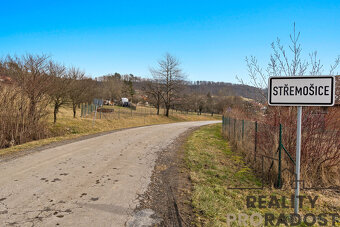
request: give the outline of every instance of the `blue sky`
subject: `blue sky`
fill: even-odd
[[[305,58],[312,51],[317,50],[326,69],[340,53],[340,1],[287,1],[212,1],[133,1],[129,0],[109,1],[21,1],[1,0],[0,27],[0,57],[8,54],[43,53],[51,55],[53,59],[68,66],[79,67],[93,77],[115,72],[128,73],[144,77],[149,76],[149,67],[155,66],[157,62],[167,51],[180,59],[184,70],[190,80],[204,80],[236,82],[235,75],[247,80],[247,71],[244,58],[251,55],[257,56],[265,67],[271,52],[270,43],[280,37],[284,45],[288,43],[294,21],[301,34],[301,41]]]

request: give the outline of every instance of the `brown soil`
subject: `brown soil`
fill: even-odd
[[[183,145],[190,134],[197,128],[193,128],[179,136],[177,140],[170,146],[159,154],[147,192],[139,197],[140,204],[136,211],[146,209],[152,209],[155,213],[154,218],[162,220],[161,223],[153,226],[180,226],[193,226],[194,216],[191,204],[191,199],[192,185],[188,169],[186,167],[184,159],[184,150]]]

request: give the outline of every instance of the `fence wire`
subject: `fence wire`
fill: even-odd
[[[283,145],[280,141],[280,126],[274,126],[254,121],[239,119],[223,116],[222,119],[222,131],[223,135],[232,145],[245,154],[246,162],[251,165],[259,177],[264,178],[264,181],[272,184],[278,187],[282,187],[283,180],[282,175],[283,170],[289,170],[290,173],[284,174],[287,178],[291,178],[294,170],[294,166],[291,160],[287,160],[283,155],[283,149],[278,149]]]
[[[222,116],[223,123],[222,132],[224,137],[238,150],[245,154],[245,158],[247,162],[263,180],[277,187],[281,187],[286,185],[294,188],[295,178],[296,125],[293,120],[285,122],[287,124],[266,124],[262,122],[253,121],[233,118],[228,116]],[[339,118],[329,118],[333,115],[328,115],[328,120],[322,115],[309,114],[307,111],[304,116],[302,127],[301,166],[301,172],[304,185],[308,188],[331,188],[340,185],[340,178],[336,179],[332,176],[340,174],[340,141]]]
[[[109,119],[116,119],[132,117],[137,117],[146,116],[157,115],[157,109],[153,107],[147,106],[138,106],[134,108],[127,107],[113,106],[104,106],[100,107],[97,107],[96,119],[102,119],[100,118]],[[80,105],[81,111],[81,118],[93,118],[96,111],[96,106],[91,103],[83,103]],[[204,113],[200,113],[189,111],[178,110],[174,109],[169,109],[169,115],[173,116],[180,115],[205,116],[209,117],[214,116],[222,116],[218,114]],[[159,115],[164,115],[166,111],[164,108],[160,108]]]

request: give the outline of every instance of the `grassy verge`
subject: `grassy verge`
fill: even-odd
[[[284,199],[286,205],[291,206],[291,196],[294,190],[279,190],[270,188],[266,186],[264,190],[250,190],[228,189],[234,187],[257,187],[261,186],[261,181],[254,176],[251,169],[247,167],[241,154],[231,150],[227,142],[221,137],[221,124],[217,124],[203,127],[193,133],[189,138],[185,146],[186,157],[185,160],[190,172],[190,176],[193,184],[192,204],[195,212],[197,226],[227,226],[227,214],[235,214],[237,219],[240,213],[247,214],[249,218],[253,213],[258,213],[265,217],[265,213],[270,213],[274,215],[273,225],[276,225],[281,212],[284,218],[288,218],[289,214],[295,212],[291,207],[283,208],[282,202]],[[340,214],[339,197],[330,197],[314,192],[304,192],[300,195],[315,197],[313,196],[318,196],[315,207],[311,209],[311,202],[306,198],[300,211],[302,222],[297,226],[307,226],[303,221],[304,214],[311,213],[317,216],[321,213],[336,213]],[[247,196],[254,196],[258,201],[260,196],[264,196],[264,199],[266,208],[260,208],[258,203],[255,201],[255,208],[247,208]],[[230,226],[251,226],[249,220],[245,224],[234,222],[230,222]],[[327,226],[331,226],[332,218],[328,214],[326,217],[328,222]],[[279,200],[279,204],[271,203],[272,207],[269,208],[270,201],[275,202],[274,196]],[[320,218],[317,217],[315,227],[319,221],[323,224]],[[311,222],[313,218],[308,218],[306,222]],[[267,226],[273,226],[269,221]],[[290,220],[286,219],[288,225]],[[256,217],[254,220],[259,221]],[[340,226],[339,222],[336,226]],[[279,226],[285,226],[284,224]]]
[[[215,120],[220,120],[220,116],[211,117],[208,115],[200,116],[193,114],[186,115],[188,114],[172,113],[171,117],[166,117],[163,115],[155,115],[155,109],[137,108],[137,110],[132,112],[132,116],[129,108],[115,107],[115,112],[111,114],[107,113],[100,115],[98,112],[94,123],[93,120],[93,115],[86,118],[80,118],[80,110],[78,110],[77,118],[73,118],[72,108],[69,107],[61,108],[58,114],[57,123],[53,125],[53,115],[49,114],[47,118],[48,129],[51,133],[49,138],[34,141],[4,149],[0,149],[0,155],[5,155],[11,153],[33,148],[59,141],[77,138],[82,136],[119,129],[149,125],[171,123],[186,121]],[[144,115],[150,111],[154,114],[148,115]]]

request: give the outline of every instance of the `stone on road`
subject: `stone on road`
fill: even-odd
[[[124,226],[138,204],[138,195],[143,194],[148,187],[158,152],[170,145],[179,135],[190,128],[218,122],[219,121],[203,121],[199,122],[185,122],[150,126],[128,129],[48,149],[0,163],[0,226]]]

